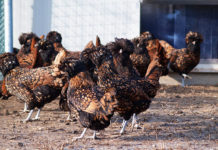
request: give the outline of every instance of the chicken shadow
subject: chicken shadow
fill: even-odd
[[[184,95],[185,97],[174,98],[170,99],[166,97],[160,97],[153,99],[150,108],[145,112],[137,116],[139,117],[138,121],[142,129],[134,129],[133,133],[129,129],[131,125],[128,126],[124,135],[119,137],[121,139],[127,141],[146,141],[169,140],[186,140],[193,141],[214,140],[214,141],[218,139],[217,131],[216,126],[217,126],[216,115],[213,111],[209,111],[211,107],[205,107],[205,104],[216,108],[217,102],[217,97],[209,96],[204,96],[196,94],[190,98],[186,94],[191,92],[189,90],[194,90],[188,87],[188,91],[190,92],[185,91]],[[178,86],[167,86],[167,88],[161,89],[162,93],[165,89],[167,93],[176,93],[174,92],[182,88]],[[209,89],[208,90],[206,86],[204,89],[194,89],[196,93],[202,93],[202,92],[215,94],[217,91],[213,89]],[[118,118],[116,122],[122,124],[122,118]],[[201,109],[205,111],[205,108],[209,110],[205,113],[201,113]],[[169,110],[169,114],[165,112]],[[131,120],[129,120],[129,124],[131,124]],[[113,120],[115,123],[115,118]],[[160,113],[163,111],[164,113]]]
[[[125,135],[119,137],[123,140],[128,141],[147,141],[168,140],[185,140],[194,141],[213,140],[217,140],[218,137],[216,128],[217,124],[215,120],[210,120],[208,119],[204,121],[204,117],[202,116],[195,116],[195,118],[201,118],[199,122],[189,120],[183,121],[185,120],[187,116],[182,116],[180,117],[176,117],[177,119],[175,120],[182,120],[179,122],[175,123],[171,123],[165,120],[159,121],[160,125],[158,126],[157,124],[154,128],[151,124],[152,127],[142,129],[143,135],[141,135],[141,131],[139,130],[134,130],[133,132],[140,132],[140,136],[135,135],[131,136],[128,136],[132,134],[133,133],[129,131],[126,132],[127,136],[126,137]],[[153,122],[153,120],[149,120],[147,123],[148,127],[149,122]],[[162,117],[161,115],[156,117],[160,118],[165,117],[167,116],[163,116]],[[194,116],[193,116],[189,116],[187,117],[194,118]]]

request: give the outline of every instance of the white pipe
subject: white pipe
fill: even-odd
[[[4,18],[5,22],[4,24],[5,30],[5,52],[13,52],[13,28],[12,13],[12,0],[4,0],[4,14],[5,20]]]

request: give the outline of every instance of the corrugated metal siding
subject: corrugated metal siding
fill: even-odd
[[[15,47],[20,47],[18,40],[19,35],[23,32],[36,32],[38,35],[45,34],[52,30],[56,30],[62,34],[63,38],[63,44],[67,49],[72,50],[82,50],[87,43],[91,40],[95,40],[95,36],[98,35],[100,36],[102,43],[106,43],[115,39],[113,38],[115,37],[132,38],[139,35],[140,28],[140,4],[139,0],[95,0],[71,0],[73,1],[65,0],[34,0],[17,0],[13,2],[13,19],[14,23],[13,27],[14,31],[14,38],[13,38]]]

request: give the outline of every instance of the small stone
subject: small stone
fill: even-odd
[[[8,109],[6,109],[5,108],[4,113],[5,116],[9,115],[9,113]]]
[[[70,125],[70,122],[66,122],[68,123],[65,123],[65,125]]]
[[[73,120],[72,118],[72,122],[76,122],[78,120],[74,118]]]
[[[17,114],[19,112],[15,110],[14,109],[13,114]]]
[[[157,146],[154,144],[151,146],[155,148]]]
[[[65,120],[60,120],[60,123],[63,123],[64,121]]]
[[[25,145],[23,143],[19,142],[18,145],[19,147],[23,147]]]
[[[184,112],[180,110],[176,112],[178,113],[176,114],[182,114]]]
[[[72,133],[74,134],[78,134],[79,132],[76,130],[75,129]]]

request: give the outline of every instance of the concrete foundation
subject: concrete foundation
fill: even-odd
[[[197,72],[199,73],[191,73],[188,75],[192,77],[192,79],[186,79],[185,83],[188,85],[217,85],[218,87],[218,73],[201,73]],[[160,83],[166,85],[181,85],[181,83],[182,79],[180,75],[176,74],[177,73],[170,72],[169,75],[165,76],[162,76],[160,79]]]

